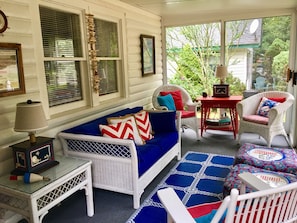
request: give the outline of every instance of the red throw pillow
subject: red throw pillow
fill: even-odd
[[[127,139],[134,139],[133,132],[133,128],[132,123],[130,120],[126,122],[120,122],[115,124],[105,125],[99,125],[100,130],[103,136],[106,137],[112,138]]]
[[[160,95],[163,96],[170,94],[172,95],[176,109],[177,110],[184,110],[182,98],[181,91],[177,90],[178,91],[172,91],[160,92]]]
[[[144,143],[144,142],[139,132],[136,122],[135,117],[132,115],[128,114],[128,115],[117,117],[113,117],[107,118],[108,124],[115,124],[120,122],[124,122],[131,121],[131,122],[133,129],[133,134],[134,140],[136,145],[143,145]]]
[[[267,98],[276,102],[282,103],[286,101],[286,98],[284,97],[269,97]]]

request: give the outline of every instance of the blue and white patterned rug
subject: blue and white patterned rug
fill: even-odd
[[[203,203],[221,200],[223,197],[222,193],[224,180],[226,176],[229,172],[234,160],[234,157],[222,155],[193,152],[188,152],[183,157],[160,183],[142,204],[139,209],[136,210],[126,223],[166,223],[166,212],[159,200],[156,193],[160,188],[170,187],[174,188],[176,192],[183,202],[188,207]]]

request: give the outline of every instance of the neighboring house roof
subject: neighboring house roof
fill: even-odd
[[[251,48],[255,48],[260,46],[262,38],[262,19],[254,19],[252,20],[243,20],[245,21],[241,23],[240,26],[242,26],[243,31],[243,35],[242,35],[236,40],[234,41],[233,39],[233,43],[237,43],[235,45],[236,47]],[[233,30],[228,30],[227,33],[229,32],[229,33]],[[230,41],[229,39],[228,43]]]
[[[232,42],[233,44],[229,47],[244,48],[257,48],[261,45],[262,37],[262,19],[253,19],[249,20],[242,20],[238,21],[238,26],[233,29],[237,28],[233,36],[231,27],[227,28],[227,32],[228,34],[226,43],[229,43],[232,39],[232,37],[238,35],[239,30],[242,31],[242,35],[240,35],[237,39],[234,38]],[[180,39],[176,40],[169,40],[174,43],[172,48],[167,50],[178,52],[183,46],[183,45],[188,44],[192,45],[183,35],[175,34]],[[216,30],[211,30],[211,34],[207,34],[212,37],[211,46],[213,50],[220,50],[220,33],[218,29]],[[232,24],[232,22],[227,22],[227,26]],[[210,46],[202,46],[207,48]],[[208,29],[203,27],[201,32],[203,32],[203,28]],[[177,29],[180,27],[174,27]],[[204,25],[207,26],[208,24]],[[237,21],[232,21],[233,22]]]

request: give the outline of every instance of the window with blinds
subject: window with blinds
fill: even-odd
[[[80,24],[79,15],[42,6],[39,6],[42,34],[44,54],[44,63],[49,105],[51,107],[82,100],[81,69],[81,63],[83,55],[82,50],[82,41]]]
[[[121,70],[121,60],[119,48],[118,26],[119,24],[115,22],[108,21],[94,18],[95,25],[96,41],[96,46],[98,62],[98,73],[100,77],[100,82],[99,95],[105,95],[115,93],[119,91],[118,86],[118,80],[119,74]]]

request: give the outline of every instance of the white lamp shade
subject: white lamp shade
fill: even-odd
[[[15,126],[14,130],[18,132],[34,132],[41,129],[45,128],[48,126],[41,102],[36,102],[29,100],[27,102],[19,103],[17,105],[16,111]]]
[[[228,66],[220,65],[216,67],[216,77],[219,78],[226,78],[228,76],[228,72],[227,67]]]

